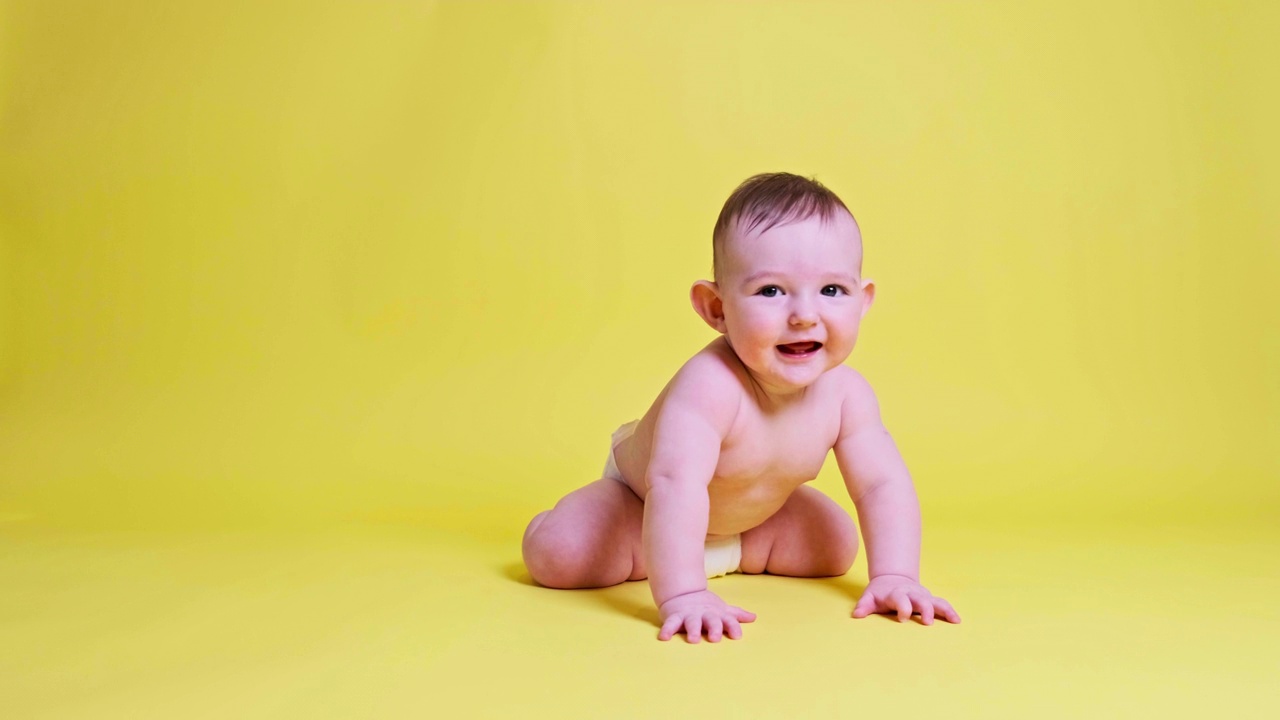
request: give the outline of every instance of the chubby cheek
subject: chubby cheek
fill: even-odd
[[[765,318],[752,316],[737,318],[735,322],[729,324],[730,338],[739,353],[760,356],[772,353],[777,340],[776,325]]]
[[[852,351],[858,337],[859,325],[857,321],[853,320],[839,324],[837,329],[829,334],[830,344],[834,346],[832,349],[840,352],[846,354]]]

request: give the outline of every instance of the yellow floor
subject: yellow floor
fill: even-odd
[[[470,533],[403,522],[315,530],[122,532],[57,530],[15,517],[0,524],[0,687],[6,718],[493,717],[858,717],[874,711],[915,718],[926,712],[949,717],[1276,717],[1280,640],[1279,530],[1256,522],[1120,530],[1081,526],[984,528],[934,521],[927,534],[925,581],[964,612],[962,626],[901,624],[880,616],[857,622],[847,617],[866,576],[862,562],[845,578],[821,580],[734,576],[713,581],[713,589],[760,614],[742,641],[694,645],[656,642],[656,615],[643,582],[595,591],[554,591],[531,586],[518,554],[519,523],[494,516]]]
[[[794,718],[1280,718],[1280,213],[1280,2],[682,2],[265,0],[214,2],[0,0],[0,720],[52,718]],[[712,587],[760,616],[741,642],[660,644],[646,584],[570,593],[532,587],[520,562],[519,537],[529,517],[600,473],[611,429],[643,414],[683,362],[715,336],[688,308],[689,285],[712,270],[711,233],[722,202],[742,179],[771,170],[815,176],[856,214],[877,296],[849,363],[868,378],[916,483],[925,513],[924,582],[963,613],[959,627],[848,617],[865,579],[865,557],[841,580],[726,577]],[[848,507],[835,462],[816,481]]]

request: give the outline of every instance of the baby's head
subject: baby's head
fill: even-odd
[[[842,201],[819,182],[783,172],[753,176],[740,185],[726,201],[713,232],[714,281],[699,280],[692,289],[693,306],[709,325],[725,335],[734,351],[763,388],[783,395],[804,388],[828,370],[842,363],[852,351],[861,319],[874,299],[874,284],[861,277],[862,249],[858,225]]]
[[[735,189],[723,206],[713,230],[713,277],[718,283],[723,275],[725,248],[735,234],[762,233],[776,226],[817,217],[828,223],[842,213],[853,221],[853,216],[838,196],[816,180],[788,173],[763,173],[748,178]],[[861,267],[861,238],[855,221],[853,225],[857,245],[859,272]]]

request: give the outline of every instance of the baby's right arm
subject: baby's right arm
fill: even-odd
[[[704,630],[711,641],[718,641],[724,632],[735,639],[742,634],[738,622],[754,620],[752,613],[726,604],[708,590],[704,566],[704,550],[710,509],[707,488],[718,464],[720,448],[736,414],[739,389],[730,384],[736,380],[713,358],[701,354],[686,364],[668,386],[659,402],[645,481],[646,489],[642,541],[652,594],[659,609],[662,624],[659,639],[668,640],[683,627],[690,642],[698,642]]]

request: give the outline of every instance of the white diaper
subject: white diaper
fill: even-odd
[[[739,571],[741,556],[741,534],[736,534],[707,541],[705,546],[704,565],[705,572],[708,579],[733,573]]]
[[[706,542],[704,550],[704,570],[708,579],[738,572],[741,559],[741,534],[720,537]],[[639,421],[635,420],[620,426],[612,435],[610,449],[602,476],[624,484],[627,484],[617,466],[613,450],[634,433]]]
[[[622,442],[628,438],[634,433],[639,421],[634,420],[621,426],[612,433],[610,451],[601,477],[612,479],[624,484],[627,484],[617,466],[614,455],[614,449]]]

